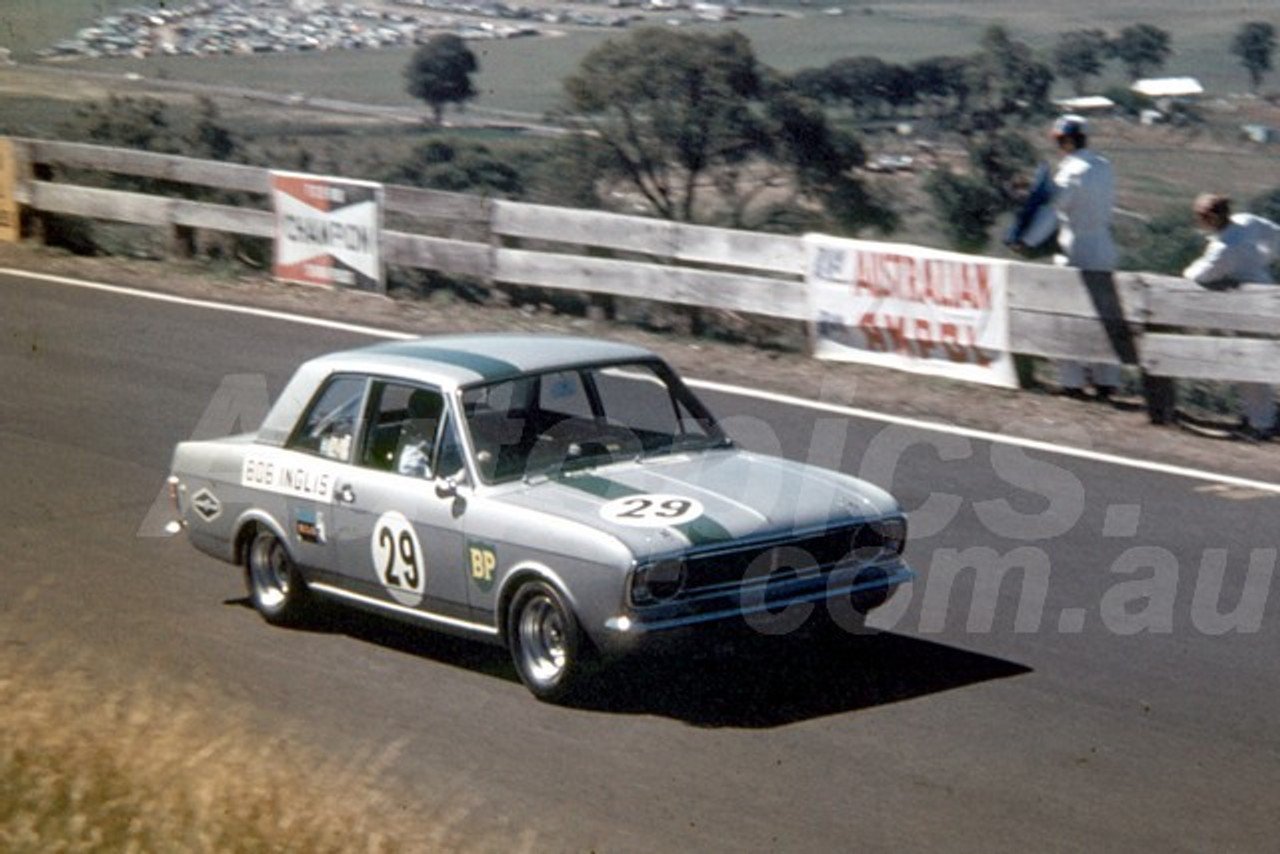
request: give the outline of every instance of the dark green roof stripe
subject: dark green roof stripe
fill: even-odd
[[[640,490],[597,475],[577,473],[560,478],[558,482],[566,486],[577,489],[607,500],[613,500],[631,495],[645,494]],[[727,529],[704,513],[697,519],[673,527],[685,534],[692,545],[705,545],[725,542],[733,537]]]
[[[473,372],[485,379],[497,379],[513,376],[520,373],[520,369],[513,363],[482,354],[455,349],[437,347],[415,342],[395,342],[368,348],[372,351],[381,352],[392,355],[432,360]]]

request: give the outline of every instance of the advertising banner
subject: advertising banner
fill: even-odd
[[[810,300],[814,355],[819,358],[859,362],[914,372],[1008,387],[1017,387],[1017,378],[1009,348],[1008,262],[900,244],[842,239],[815,234],[806,236],[806,277]]]
[[[16,148],[11,139],[0,137],[0,242],[16,242],[20,240],[20,209],[15,197],[18,172],[16,160]]]
[[[385,288],[380,252],[383,193],[382,184],[286,172],[271,172],[271,185],[275,219],[274,276],[280,280],[323,286],[337,286],[382,292]]]

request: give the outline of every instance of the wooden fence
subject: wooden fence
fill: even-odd
[[[383,230],[382,256],[386,264],[478,278],[493,284],[554,289],[598,297],[617,296],[698,308],[727,310],[799,322],[808,321],[804,246],[801,238],[674,223],[656,219],[493,200],[469,195],[390,185],[384,189],[389,228]],[[1207,289],[1181,279],[1135,273],[1093,274],[1041,264],[1013,263],[1009,272],[1012,351],[1021,355],[1137,365],[1146,377],[1280,383],[1280,287],[1250,284],[1229,290]],[[268,207],[268,169],[64,142],[17,139],[12,142],[19,168],[13,195],[31,217],[54,213],[168,228],[177,251],[188,251],[197,230],[271,238],[275,221]],[[75,184],[73,175],[110,173],[254,196],[259,206],[224,205]],[[1151,400],[1153,421],[1168,418],[1168,400]]]

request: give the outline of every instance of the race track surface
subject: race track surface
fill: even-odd
[[[921,577],[872,622],[878,631],[822,647],[793,638],[623,667],[580,709],[541,705],[524,690],[500,649],[353,617],[310,632],[269,628],[246,605],[239,573],[160,533],[169,453],[182,438],[250,428],[300,360],[371,340],[363,334],[5,276],[0,278],[0,519],[0,643],[40,656],[56,649],[70,668],[104,655],[117,667],[214,688],[344,758],[377,757],[406,811],[450,809],[477,839],[502,839],[538,851],[1273,851],[1280,826],[1280,610],[1275,573],[1280,492],[1248,489],[720,393],[702,394],[741,443],[861,474],[891,489],[910,511],[914,537],[906,555]]]

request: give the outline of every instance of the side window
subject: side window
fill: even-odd
[[[368,413],[368,425],[360,456],[360,464],[367,467],[417,477],[431,477],[436,440],[444,407],[442,394],[433,389],[388,382],[374,382]]]
[[[437,475],[444,477],[456,477],[462,472],[465,466],[462,448],[457,432],[454,419],[450,416],[446,415],[441,431],[436,463]]]
[[[329,380],[303,417],[287,444],[289,448],[315,454],[330,459],[346,462],[350,460],[366,380],[358,377],[337,377]]]

